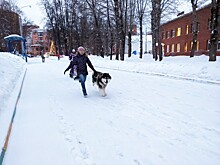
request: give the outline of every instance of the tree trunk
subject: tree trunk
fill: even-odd
[[[212,0],[211,17],[211,31],[210,38],[209,55],[209,61],[216,61],[216,56],[218,41],[218,28],[219,26],[218,22],[219,14],[219,10],[220,0],[217,0],[217,2],[216,4],[216,0]]]
[[[120,39],[117,39],[116,42],[116,58],[114,59],[119,60],[119,55],[120,43]]]
[[[194,57],[195,52],[197,47],[197,39],[198,27],[197,16],[196,11],[197,5],[197,1],[195,2],[196,1],[191,1],[192,5],[193,13],[192,12],[193,16],[192,29],[193,35],[192,46],[191,48],[190,57]]]
[[[131,31],[129,31],[128,34],[128,57],[131,57],[131,52],[132,50],[131,51],[132,46],[131,42],[132,40],[131,35]]]
[[[157,56],[156,52],[157,54],[156,47],[156,40],[155,25],[155,14],[154,3],[153,5],[152,3],[153,9],[151,13],[151,24],[152,38],[152,51],[153,57],[156,61],[157,60]],[[153,1],[151,2],[153,3]]]
[[[152,0],[152,5],[153,9],[151,14],[151,18],[152,34],[152,49],[153,57],[155,60],[155,62],[158,58],[158,53],[162,51],[159,50],[161,49],[160,36],[160,26],[161,10],[161,1],[159,0]],[[161,56],[160,59],[161,60],[162,60]]]
[[[143,18],[142,14],[139,18],[140,26],[140,56],[139,56],[142,60],[143,54],[143,32],[142,27],[143,29],[142,24],[143,19],[142,16]]]
[[[161,35],[160,30],[160,17],[158,17],[157,22],[157,24],[159,28],[158,27],[157,32],[158,38],[157,36],[158,40],[157,38],[158,46],[158,51],[159,57],[159,61],[162,61],[163,57],[162,48],[161,40],[161,36],[160,33]],[[161,13],[161,12],[162,11],[158,12]]]
[[[120,60],[123,61],[124,61],[125,47],[125,35],[124,30],[122,33],[120,47]]]

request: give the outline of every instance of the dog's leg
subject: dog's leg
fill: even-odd
[[[105,90],[101,88],[100,88],[99,87],[99,91],[100,95],[104,97],[105,95],[106,97]]]
[[[104,97],[105,96],[107,96],[106,91],[105,93],[105,88],[103,88]]]
[[[107,95],[105,91],[105,88],[99,88],[99,92],[101,96],[105,97]]]

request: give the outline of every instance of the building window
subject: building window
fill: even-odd
[[[171,51],[172,52],[174,52],[174,46],[176,45],[172,44]]]
[[[211,30],[211,20],[212,19],[208,18],[208,23],[207,27],[208,25],[207,29],[210,30]]]
[[[188,46],[187,41],[184,46],[184,52],[187,52],[188,50]]]
[[[197,41],[196,50],[199,50],[199,41]],[[192,41],[191,44],[191,48],[192,50],[193,43]]]
[[[40,37],[43,36],[43,32],[38,32],[38,36]]]
[[[192,49],[193,42],[191,41],[190,45],[190,49]]]
[[[177,29],[177,36],[181,36],[181,27],[180,27],[178,28]]]
[[[169,48],[170,49],[170,47],[169,47],[170,45],[167,45],[167,51],[165,52],[170,52]]]
[[[170,38],[170,32],[168,30],[166,33],[166,37],[167,39]]]
[[[180,43],[178,43],[177,46],[177,52],[180,52]]]
[[[220,50],[220,40],[218,40],[217,50]],[[209,40],[208,43],[209,45]]]
[[[162,39],[165,39],[165,32],[162,32]]]
[[[175,30],[171,30],[171,36],[172,38],[175,37]]]
[[[186,25],[186,36],[189,32],[189,25]]]
[[[201,23],[197,22],[197,32],[201,31],[200,30],[200,24]]]
[[[207,45],[206,46],[207,50],[209,50],[209,45],[210,43],[208,39],[207,41]]]

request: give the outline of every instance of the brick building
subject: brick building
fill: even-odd
[[[168,22],[161,25],[161,40],[163,47],[163,51],[165,56],[178,55],[190,55],[190,53],[192,42],[193,37],[192,30],[192,17],[193,19],[192,13],[188,13]],[[195,54],[196,55],[204,54],[208,54],[208,45],[210,37],[210,31],[209,27],[211,15],[211,6],[210,4],[198,10],[197,13],[198,23],[197,21],[198,29],[197,44],[197,48]],[[220,48],[219,46],[218,49]]]
[[[26,46],[27,54],[32,54],[32,48],[31,46],[33,42],[32,41],[32,30],[35,29],[39,28],[39,26],[30,24],[27,24],[23,25],[23,37],[26,38]]]
[[[50,42],[49,35],[48,37],[48,32],[46,30],[42,29],[33,29],[32,32],[32,43],[31,48],[32,46],[32,53],[30,53],[34,55],[34,56],[46,53],[47,52],[49,52]]]

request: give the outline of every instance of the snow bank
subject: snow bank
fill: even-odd
[[[184,56],[170,57],[164,57],[162,61],[160,62],[154,60],[150,54],[145,54],[141,60],[138,55],[133,55],[131,58],[125,57],[125,61],[118,61],[113,59],[110,63],[108,58],[101,58],[92,57],[92,60],[94,64],[102,70],[101,68],[114,68],[120,70],[132,72],[136,72],[140,73],[156,75],[184,79],[191,79],[191,80],[207,82],[220,83],[220,74],[218,73],[220,69],[220,57],[217,57],[217,61],[215,62],[209,62],[208,59],[209,57],[204,55],[198,56],[196,56],[192,58]]]
[[[0,75],[1,79],[0,84],[0,111],[2,110],[7,102],[8,99],[16,84],[16,82],[23,72],[25,67],[25,62],[21,57],[8,53],[0,53]]]

